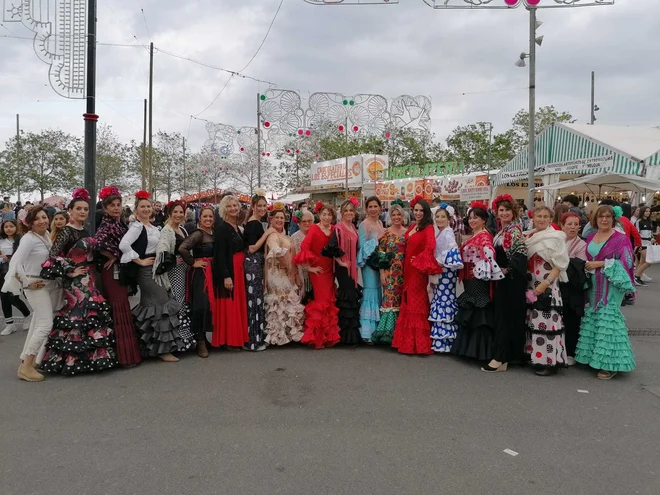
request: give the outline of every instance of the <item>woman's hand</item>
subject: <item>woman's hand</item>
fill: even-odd
[[[149,258],[142,259],[140,258],[133,260],[134,262],[143,267],[151,266],[155,263],[155,259],[153,256]]]
[[[103,266],[105,270],[110,270],[114,264],[117,260],[118,259],[114,256],[110,256],[108,260]]]
[[[380,274],[380,281],[382,286],[385,287],[387,284],[387,277],[384,271],[381,271]]]
[[[41,289],[45,287],[45,282],[42,280],[36,280],[28,284],[27,288],[33,290],[37,290]]]
[[[1,254],[0,255],[0,261],[1,259],[4,263],[5,262],[9,261],[9,257],[5,255]]]
[[[67,275],[71,278],[75,278],[87,274],[89,267],[80,266],[76,268],[71,272]]]
[[[233,290],[233,282],[231,278],[229,277],[228,277],[224,279],[224,286],[226,290]]]
[[[348,268],[348,264],[338,259],[336,261],[339,266],[346,268]]]
[[[308,269],[308,272],[314,274],[319,275],[323,273],[323,268],[319,266],[320,267],[311,267],[311,265]]]
[[[603,261],[590,261],[585,264],[585,268],[588,270],[595,270],[601,268],[603,268],[605,264]]]
[[[537,286],[535,290],[535,294],[538,296],[542,294],[550,287],[550,283],[546,280],[544,280]]]
[[[264,236],[267,237],[274,233],[278,233],[277,232],[273,227],[270,227],[265,231]]]
[[[508,274],[509,270],[508,268],[502,268],[501,270],[504,275],[506,276]]]
[[[199,259],[195,261],[192,266],[195,268],[206,268],[209,262]]]

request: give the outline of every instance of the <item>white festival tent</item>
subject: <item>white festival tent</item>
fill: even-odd
[[[538,190],[557,190],[568,191],[578,193],[591,193],[600,195],[604,193],[608,194],[628,191],[637,192],[644,194],[648,192],[654,193],[660,190],[660,180],[643,177],[636,175],[632,175],[609,173],[601,173],[599,174],[589,175],[536,188]]]

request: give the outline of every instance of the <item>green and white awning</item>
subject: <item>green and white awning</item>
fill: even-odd
[[[638,131],[634,128],[618,128],[607,126],[589,126],[577,124],[565,124],[557,123],[549,126],[537,136],[535,141],[536,163],[535,169],[537,177],[554,174],[595,174],[607,172],[622,174],[640,174],[642,170],[642,159],[651,166],[651,162],[646,160],[660,142],[660,130],[644,128]],[[528,174],[528,150],[524,149],[499,172],[494,181],[497,186],[526,179]],[[660,163],[660,153],[656,153],[654,160]]]

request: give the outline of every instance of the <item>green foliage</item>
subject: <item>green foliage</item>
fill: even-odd
[[[512,120],[512,141],[514,154],[516,154],[529,144],[529,111],[522,109],[515,114]],[[554,106],[550,106],[540,107],[535,114],[535,136],[541,133],[547,126],[556,122],[571,123],[576,121],[569,112],[556,110]]]
[[[496,169],[502,167],[514,156],[512,141],[513,135],[511,130],[501,134],[492,135],[491,123],[477,122],[479,123],[456,127],[447,139],[448,161],[464,162],[466,172],[488,169]]]

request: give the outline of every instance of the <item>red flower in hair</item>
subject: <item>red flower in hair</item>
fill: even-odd
[[[135,193],[135,198],[140,200],[144,199],[148,199],[150,198],[150,194],[149,192],[144,190],[141,190]]]
[[[485,210],[483,211],[488,211],[488,205],[485,203],[481,201],[473,201],[471,204],[471,209],[474,209],[479,208]]]
[[[102,200],[109,196],[120,196],[120,192],[116,186],[110,186],[102,188],[99,194],[99,198]]]
[[[318,201],[315,207],[314,211],[317,213],[319,213],[323,206],[323,203],[320,201]]]
[[[186,203],[184,201],[180,200],[173,200],[166,204],[165,211],[167,212],[171,212],[171,211],[174,207],[178,205],[182,206],[184,213],[187,207]]]
[[[420,195],[418,195],[414,197],[414,198],[410,203],[411,208],[414,208],[415,206],[419,201],[423,200],[423,197]]]
[[[528,218],[531,219],[533,218],[533,212],[532,210],[528,210],[527,213]]]
[[[510,202],[513,204],[515,202],[512,196],[508,194],[504,194],[495,198],[492,203],[492,209],[496,212],[501,202],[506,201]]]
[[[349,200],[356,208],[359,204],[359,200],[355,197],[351,197],[350,199],[349,197]]]
[[[88,191],[84,188],[77,188],[73,193],[72,198],[75,199],[82,199],[86,201],[90,201],[90,196]]]

